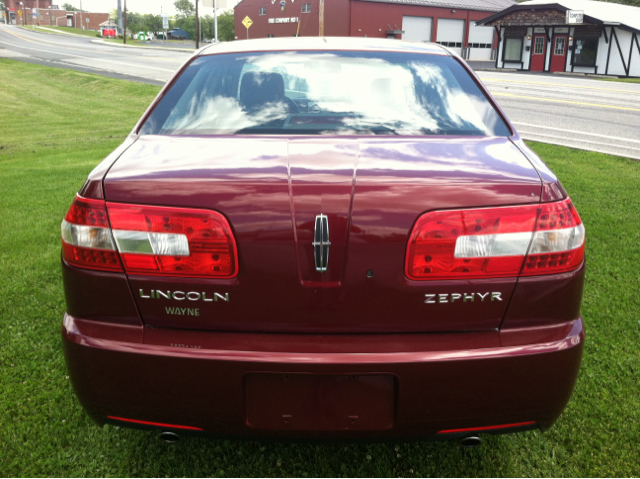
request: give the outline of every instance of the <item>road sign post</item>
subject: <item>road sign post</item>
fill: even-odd
[[[163,15],[162,18],[163,25],[162,26],[164,33],[164,39],[166,45],[167,37],[167,31],[169,28],[169,16],[167,15]]]
[[[243,19],[242,24],[246,27],[247,31],[247,39],[249,39],[249,29],[253,22],[248,15]]]

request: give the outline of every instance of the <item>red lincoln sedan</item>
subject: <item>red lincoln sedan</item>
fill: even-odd
[[[78,399],[95,423],[155,429],[168,441],[185,434],[296,439],[455,438],[470,446],[479,442],[478,434],[551,428],[570,398],[579,368],[585,335],[580,310],[584,276],[584,225],[556,175],[528,148],[479,80],[462,60],[439,45],[361,38],[298,38],[242,41],[209,46],[196,53],[167,84],[124,142],[89,175],[62,222],[62,266],[67,307],[61,328],[67,365]]]

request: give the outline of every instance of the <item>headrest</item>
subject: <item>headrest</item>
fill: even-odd
[[[284,101],[284,81],[281,74],[272,72],[246,72],[242,79],[240,87],[240,103],[246,110],[250,111],[258,109],[268,103],[276,103]]]

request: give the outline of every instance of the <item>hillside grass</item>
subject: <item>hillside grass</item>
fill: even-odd
[[[24,26],[25,29],[39,31],[45,33],[54,33],[50,30],[54,30],[60,32],[64,32],[76,35],[89,37],[92,38],[96,38],[97,30],[86,30],[82,31],[78,28],[62,26],[48,25],[41,22],[40,26],[36,26],[28,25]],[[63,23],[65,21],[60,21]]]
[[[640,78],[596,78],[596,79],[604,81],[618,82],[629,83],[640,83]]]
[[[587,273],[583,309],[587,332],[585,352],[576,389],[563,415],[548,433],[531,432],[502,436],[486,436],[481,448],[466,450],[454,442],[327,443],[315,444],[185,438],[173,446],[160,443],[154,433],[113,427],[97,428],[82,410],[72,390],[64,362],[60,339],[60,323],[65,308],[60,274],[60,223],[73,197],[93,167],[121,142],[156,94],[159,87],[0,59],[0,278],[0,476],[128,477],[287,476],[309,477],[326,476],[462,477],[469,476],[532,477],[623,477],[640,475],[640,246],[640,162],[600,154],[535,143],[531,146],[553,167],[576,204],[587,229]]]

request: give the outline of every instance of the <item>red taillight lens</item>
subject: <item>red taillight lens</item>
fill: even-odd
[[[582,264],[584,257],[584,227],[576,209],[569,199],[562,202],[545,204],[541,205],[536,225],[536,230],[521,274],[526,276],[544,274],[559,273],[573,270]],[[567,243],[571,243],[572,248],[566,248]]]
[[[70,264],[84,268],[140,274],[220,278],[231,278],[237,274],[237,249],[234,237],[226,219],[217,212],[193,209],[149,206],[113,203],[76,197],[62,223],[63,257]]]
[[[190,426],[180,425],[161,423],[146,421],[124,418],[112,416],[106,416],[112,420],[125,422],[144,425],[160,427],[165,428],[180,429],[200,431],[204,430],[201,428]]]
[[[95,227],[109,228],[105,202],[100,200],[86,199],[77,195],[65,216],[65,220],[70,223],[80,225],[85,225]]]
[[[502,429],[518,428],[536,425],[536,421],[526,421],[528,422],[515,423],[489,426],[470,428],[453,429],[447,430],[442,430],[437,433],[440,434],[453,434],[465,432],[480,431],[486,431]]]
[[[108,203],[107,208],[114,236],[126,271],[130,273],[175,276],[230,278],[237,274],[237,249],[233,234],[226,218],[217,212],[193,209]]]
[[[584,229],[578,214],[568,198],[562,202],[539,205],[447,211],[437,211],[424,214],[417,221],[409,240],[405,265],[405,273],[410,279],[423,280],[468,279],[502,277],[556,273],[574,269],[581,264],[584,254]]]
[[[62,235],[62,254],[66,262],[76,267],[110,271],[123,271],[110,231],[106,208],[104,201],[87,199],[76,196],[61,225]]]

